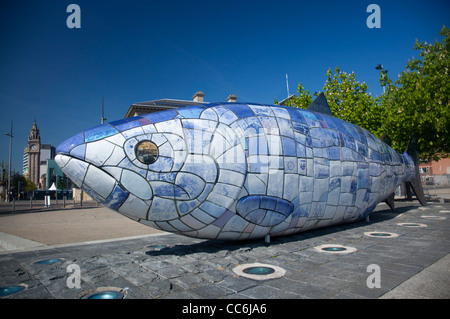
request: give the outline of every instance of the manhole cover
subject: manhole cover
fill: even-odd
[[[4,297],[12,295],[20,292],[26,289],[27,287],[26,285],[22,284],[18,285],[6,286],[0,287],[0,297]]]
[[[335,254],[345,254],[355,252],[357,251],[357,249],[353,247],[345,246],[337,244],[325,244],[314,247],[316,251]]]
[[[286,270],[282,268],[277,266],[257,263],[247,264],[239,265],[233,269],[233,272],[240,276],[256,280],[265,280],[279,278],[285,275]]]

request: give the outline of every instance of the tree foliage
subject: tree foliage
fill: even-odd
[[[29,191],[33,191],[38,189],[34,182],[27,178],[26,177],[26,182],[24,190],[27,192]]]
[[[310,94],[309,90],[305,90],[301,83],[298,84],[297,90],[298,96],[294,95],[292,96],[287,100],[285,105],[288,106],[307,109],[306,108],[307,106],[312,103],[313,99],[311,94]],[[275,100],[275,104],[279,104],[277,100]]]
[[[332,113],[337,117],[349,122],[353,123],[370,131],[375,135],[380,137],[383,133],[381,130],[382,116],[382,110],[368,91],[368,84],[357,82],[355,73],[348,74],[340,70],[338,65],[334,71],[328,70],[326,74],[326,81],[322,90],[326,97]],[[297,90],[298,95],[292,96],[286,103],[286,105],[306,109],[313,100],[312,94],[299,83]]]
[[[342,72],[338,66],[334,71],[328,69],[323,90],[334,116],[355,124],[366,129],[378,137],[387,134],[392,141],[392,146],[399,152],[403,152],[413,134],[418,137],[420,158],[428,160],[437,160],[442,157],[448,157],[450,153],[450,77],[449,73],[450,65],[450,30],[444,26],[440,33],[444,38],[442,43],[437,41],[433,44],[416,42],[414,49],[420,51],[419,58],[414,58],[406,64],[406,70],[402,72],[395,84],[387,75],[387,71],[381,69],[380,76],[380,85],[386,88],[382,96],[375,98],[368,92],[368,86],[364,83],[357,82],[355,73]],[[312,95],[300,83],[297,88],[298,96],[292,96],[285,105],[306,108],[313,100]]]
[[[393,84],[388,82],[386,92],[383,96],[380,103],[386,109],[386,118],[383,126],[394,142],[393,146],[399,151],[404,150],[413,131],[417,135],[420,149],[419,153],[421,158],[429,160],[437,160],[441,157],[448,157],[450,152],[450,76],[449,72],[450,66],[450,29],[444,27],[439,34],[445,38],[442,43],[437,41],[433,44],[422,43],[417,41],[413,50],[420,51],[419,58],[414,58],[407,63],[406,70],[401,73],[398,80]]]
[[[323,91],[326,96],[332,112],[335,116],[364,128],[371,132],[378,137],[382,137],[382,125],[383,111],[379,106],[375,98],[369,93],[367,84],[358,82],[354,72],[349,74],[341,71],[338,66],[334,71],[328,70],[326,74],[327,78],[324,86]]]

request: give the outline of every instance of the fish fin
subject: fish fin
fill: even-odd
[[[407,147],[405,151],[407,154],[411,156],[414,162],[415,168],[415,175],[414,179],[410,181],[405,183],[406,184],[407,192],[409,187],[411,187],[415,194],[418,200],[422,206],[426,206],[427,202],[425,198],[421,181],[420,176],[419,167],[418,146],[418,142],[417,138],[413,135],[410,139]]]
[[[389,146],[392,146],[391,140],[389,136],[385,133],[384,133],[381,138],[381,142],[382,141]]]
[[[394,192],[392,193],[385,199],[385,203],[391,208],[391,210],[395,212],[395,207],[394,198],[395,194]]]
[[[325,96],[323,92],[322,91],[317,97],[307,108],[308,111],[311,111],[333,116],[329,105]]]
[[[292,214],[294,207],[291,202],[276,197],[265,195],[250,195],[242,198],[237,202],[236,209],[237,214],[244,218],[246,220],[257,225],[268,227],[277,225],[285,220],[288,216]]]

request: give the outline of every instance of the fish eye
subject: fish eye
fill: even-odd
[[[157,160],[159,155],[159,151],[157,145],[151,141],[145,140],[138,143],[135,148],[135,153],[136,157],[141,163],[146,164],[153,164]]]

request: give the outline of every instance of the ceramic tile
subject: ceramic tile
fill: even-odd
[[[103,124],[78,134],[62,143],[58,148],[57,162],[68,176],[96,199],[113,209],[147,225],[184,235],[205,238],[240,239],[263,237],[268,234],[290,234],[317,226],[353,220],[369,214],[378,202],[385,199],[396,186],[414,177],[414,164],[409,155],[397,153],[364,129],[330,116],[295,108],[257,104],[229,103],[212,103],[199,106],[192,106],[148,114]]]

